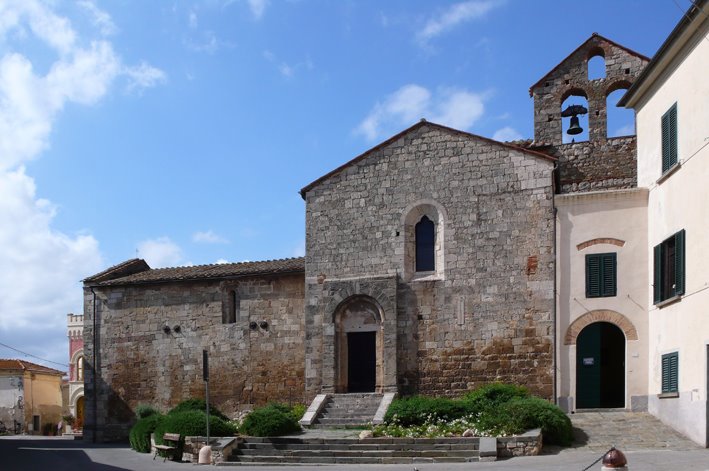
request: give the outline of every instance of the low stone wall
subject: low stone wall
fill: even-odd
[[[521,435],[515,436],[497,438],[497,457],[500,458],[518,456],[534,456],[539,454],[542,449],[542,436],[541,429],[533,429]]]
[[[233,450],[237,448],[241,439],[236,437],[210,437],[210,441],[212,445],[212,464],[224,462],[231,454]],[[207,441],[206,437],[202,436],[196,436],[192,437],[188,436],[185,441],[182,458],[184,462],[198,463],[199,453],[202,447],[206,445]]]

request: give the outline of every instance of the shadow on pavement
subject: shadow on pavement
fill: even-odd
[[[119,467],[95,462],[86,454],[85,449],[127,448],[125,444],[92,444],[77,440],[19,437],[0,440],[0,451],[3,455],[3,464],[1,468],[8,471],[14,470],[31,471],[74,471],[78,469],[85,470],[110,471],[121,471],[127,469]]]

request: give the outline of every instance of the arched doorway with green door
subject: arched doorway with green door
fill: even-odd
[[[626,339],[622,330],[614,324],[607,322],[596,322],[585,326],[578,335],[576,342],[576,409],[595,408],[625,408],[625,382],[626,374],[625,367]]]

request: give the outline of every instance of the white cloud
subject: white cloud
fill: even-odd
[[[452,5],[434,17],[429,19],[421,30],[417,33],[417,37],[420,42],[425,43],[431,39],[447,32],[453,29],[462,23],[483,17],[494,8],[501,5],[504,2],[495,0],[471,0],[465,2],[457,3]]]
[[[169,238],[164,236],[154,239],[150,239],[142,241],[138,244],[138,253],[139,257],[145,260],[151,268],[172,267],[183,265],[190,265],[183,262],[183,253],[181,248]]]
[[[197,28],[198,24],[198,19],[197,15],[194,11],[190,11],[188,17],[188,24],[191,29],[193,29]]]
[[[369,114],[357,127],[354,132],[363,136],[370,141],[392,133],[399,128],[413,124],[417,119],[426,118],[437,123],[465,130],[470,128],[484,113],[484,106],[485,94],[474,93],[462,89],[444,88],[440,89],[434,94],[424,87],[414,84],[408,84],[391,94],[382,103],[377,103]]]
[[[248,0],[249,7],[254,18],[258,20],[261,19],[264,14],[266,9],[269,4],[269,0]]]
[[[192,239],[194,242],[201,243],[217,244],[218,243],[228,243],[227,239],[217,234],[211,230],[206,231],[200,231],[193,234]]]
[[[128,92],[150,88],[162,83],[166,82],[167,78],[166,74],[161,70],[151,66],[145,62],[141,62],[140,66],[126,67],[124,70],[124,74],[129,78],[129,82],[126,88]]]
[[[68,235],[52,229],[52,222],[57,210],[49,201],[37,198],[34,180],[25,174],[25,169],[21,167],[12,171],[0,171],[0,268],[0,341],[44,358],[66,363],[66,314],[70,312],[81,312],[82,294],[80,280],[104,268],[96,239],[88,234]],[[0,349],[0,357],[18,357],[17,353]]]
[[[125,65],[107,40],[80,37],[73,28],[69,19],[58,14],[52,9],[59,2],[42,2],[35,0],[0,0],[0,41],[4,44],[0,62],[0,222],[0,339],[23,350],[55,361],[66,362],[66,313],[81,312],[82,298],[80,280],[105,268],[96,239],[88,234],[64,234],[52,226],[57,209],[50,201],[37,198],[34,179],[25,173],[25,164],[49,147],[54,122],[67,104],[94,105],[107,94],[117,79],[124,77],[140,86],[151,86],[158,82],[148,79],[150,67],[144,64],[135,68]],[[31,35],[46,45],[54,55],[45,72],[39,73],[32,57],[23,49],[24,41]],[[111,23],[107,13],[91,17],[106,29]],[[102,13],[98,9],[94,12],[87,1],[81,6],[93,13]],[[1,357],[15,354],[0,350]]]
[[[109,14],[104,11],[99,9],[92,1],[86,0],[80,0],[77,4],[91,15],[92,22],[105,37],[117,33],[117,28],[113,22]]]
[[[500,129],[495,132],[492,138],[497,141],[504,142],[513,141],[523,139],[523,137],[518,131],[511,127],[507,126]]]
[[[226,264],[231,263],[228,260],[219,258],[215,263],[216,264]]]
[[[313,70],[315,66],[310,57],[307,57],[302,61],[292,65],[284,61],[279,61],[278,57],[270,50],[265,50],[262,54],[267,61],[275,64],[280,74],[286,78],[290,78],[294,76],[297,70],[302,69],[309,70]]]

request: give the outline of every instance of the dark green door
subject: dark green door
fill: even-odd
[[[624,407],[625,385],[625,338],[623,332],[615,325],[604,322],[592,323],[582,330],[577,339],[576,382],[576,408],[613,408]]]

